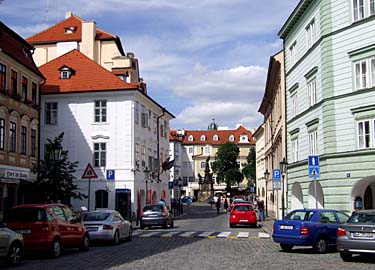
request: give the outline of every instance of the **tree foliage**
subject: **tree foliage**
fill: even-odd
[[[243,167],[242,172],[245,177],[249,180],[248,182],[248,186],[250,186],[251,182],[251,181],[256,179],[256,152],[254,147],[252,147],[249,152],[248,156],[247,157],[247,164]]]
[[[62,133],[52,140],[48,139],[44,159],[39,161],[39,165],[33,168],[33,172],[37,174],[37,179],[35,183],[36,186],[42,195],[41,201],[48,202],[52,201],[55,202],[66,202],[67,199],[71,197],[77,199],[87,198],[87,196],[79,191],[78,185],[74,182],[76,178],[74,174],[78,165],[78,161],[74,162],[69,162],[68,151],[62,148],[62,144],[64,133]]]
[[[239,166],[237,162],[238,157],[240,152],[238,146],[230,142],[227,142],[219,147],[215,157],[215,161],[213,163],[212,169],[214,173],[218,176],[216,177],[218,184],[222,182],[226,183],[227,191],[230,191],[232,185],[239,184],[243,180],[243,176],[239,169]]]

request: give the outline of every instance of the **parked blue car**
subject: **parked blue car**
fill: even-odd
[[[337,210],[323,209],[299,209],[291,211],[283,220],[276,220],[274,223],[272,238],[274,242],[279,243],[282,250],[285,251],[290,251],[295,246],[312,246],[317,253],[326,253],[329,247],[335,247],[336,245],[337,230],[340,224],[346,223],[349,217],[345,212]]]

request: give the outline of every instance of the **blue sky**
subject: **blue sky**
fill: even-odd
[[[220,126],[234,128],[239,122],[249,129],[258,127],[262,120],[258,110],[264,91],[269,58],[282,49],[282,41],[276,35],[300,0],[142,0],[0,0],[0,19],[9,27],[25,38],[41,31],[65,18],[65,13],[69,11],[85,20],[94,20],[98,28],[120,37],[125,52],[134,52],[139,61],[141,76],[147,84],[149,95],[177,117],[171,121],[171,128],[198,129],[206,129],[213,117]]]

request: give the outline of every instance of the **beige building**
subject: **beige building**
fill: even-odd
[[[17,203],[29,202],[33,192],[28,188],[28,184],[36,179],[36,175],[32,173],[31,169],[38,163],[39,153],[39,127],[40,85],[44,80],[43,74],[41,74],[33,61],[32,56],[33,47],[7,26],[0,22],[0,132],[0,220],[2,217],[3,211],[13,206]]]
[[[274,214],[277,219],[282,218],[283,206],[283,197],[284,199],[284,212],[287,208],[286,201],[287,196],[286,191],[287,183],[287,179],[284,179],[279,189],[274,189],[272,178],[273,174],[271,173],[276,169],[280,169],[280,163],[286,156],[285,101],[284,63],[284,53],[281,51],[270,58],[267,79],[264,96],[258,111],[264,115],[264,119],[263,123],[264,129],[264,172],[269,172],[269,181],[267,181],[265,191],[266,195],[267,207],[269,214]]]
[[[256,143],[256,194],[260,200],[264,200],[266,202],[267,197],[266,196],[267,191],[266,188],[267,187],[264,172],[265,174],[265,152],[264,131],[264,124],[261,124],[255,132],[254,131],[253,137]],[[265,206],[267,205],[265,202]]]

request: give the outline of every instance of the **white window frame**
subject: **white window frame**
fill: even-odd
[[[206,141],[206,139],[205,135],[201,135],[200,140],[201,141]]]
[[[308,91],[309,105],[310,107],[314,106],[317,102],[317,97],[316,82],[316,78],[313,78],[313,79],[309,81],[307,87],[308,87]]]
[[[5,150],[5,120],[4,118],[0,118],[0,150],[3,151]]]
[[[369,3],[369,10],[370,16],[375,15],[375,0],[370,0]]]
[[[93,161],[94,167],[106,167],[106,159],[107,147],[107,143],[105,142],[95,142],[93,146]]]
[[[317,129],[311,130],[308,134],[309,152],[310,157],[311,156],[314,155],[318,155],[318,140]]]
[[[289,48],[290,58],[290,65],[293,66],[296,62],[296,44],[298,43],[294,42]]]
[[[215,134],[213,137],[213,141],[218,141],[218,135]]]
[[[367,149],[373,147],[374,145],[375,138],[374,137],[375,133],[374,129],[375,125],[375,119],[371,120],[367,119],[365,120],[357,121],[357,131],[358,149]],[[368,126],[368,130],[365,130],[365,125],[367,124]]]
[[[107,101],[105,100],[94,100],[94,122],[97,123],[106,123],[107,121]]]
[[[235,138],[234,135],[230,135],[229,140],[230,142],[234,142]]]
[[[375,86],[375,56],[374,56],[354,62],[355,84],[355,89],[358,90],[369,88]]]
[[[297,162],[298,160],[298,138],[296,138],[291,141],[292,149],[292,162]]]
[[[211,149],[210,146],[205,146],[204,150],[205,152],[205,154],[210,154],[211,153]]]
[[[315,23],[315,19],[314,19],[307,25],[306,30],[306,35],[307,49],[309,49],[315,44],[316,40],[316,32]]]
[[[134,115],[134,120],[135,124],[137,124],[138,126],[139,122],[139,102],[137,101],[135,102]]]
[[[193,134],[192,136],[191,134],[188,138],[188,141],[191,142],[194,140]]]
[[[297,93],[295,93],[291,95],[291,116],[292,118],[296,116],[297,114]]]
[[[364,0],[352,0],[352,12],[353,10],[352,16],[353,22],[355,22],[361,20],[365,17],[365,13]]]

